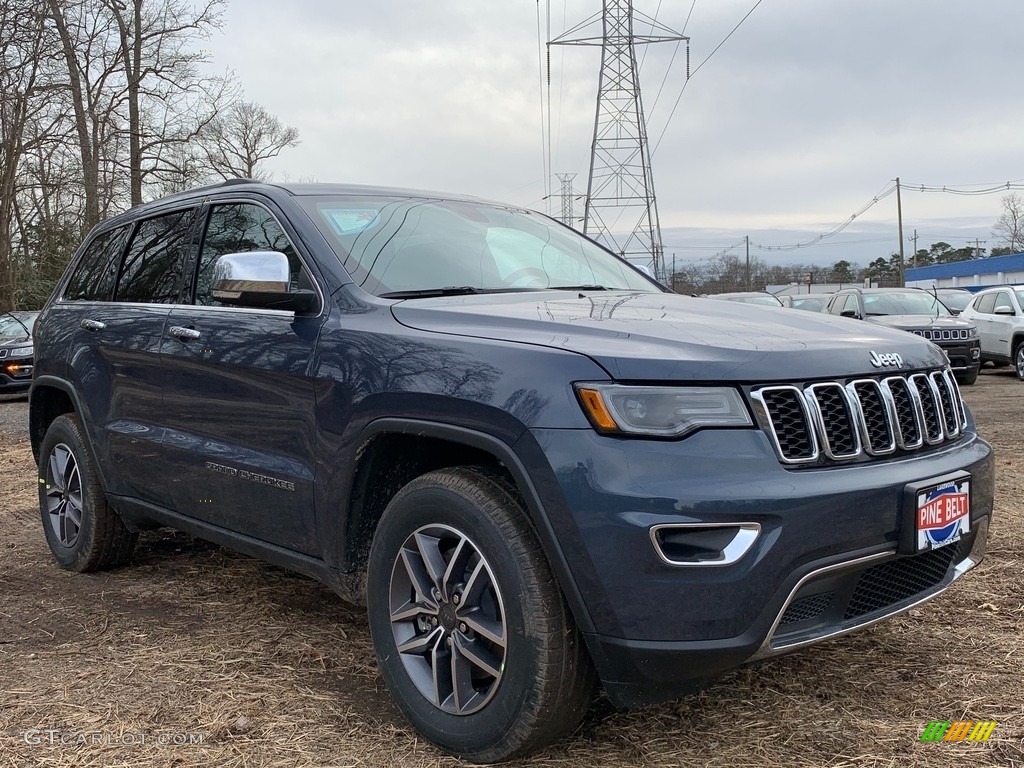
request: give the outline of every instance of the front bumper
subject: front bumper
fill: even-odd
[[[765,657],[858,628],[938,594],[980,557],[991,511],[994,480],[991,447],[972,433],[952,444],[895,459],[824,468],[786,469],[780,465],[764,434],[756,430],[708,430],[681,441],[654,441],[605,438],[584,430],[535,430],[533,434],[553,470],[564,503],[549,510],[571,572],[586,605],[587,643],[610,698],[619,706],[640,706],[670,699],[703,687],[720,673],[752,659]],[[928,563],[897,555],[906,485],[966,469],[972,476],[972,531],[943,555],[946,563]],[[657,525],[758,525],[759,536],[743,557],[730,564],[679,568],[659,556],[650,533]],[[928,578],[911,580],[911,589],[865,600],[859,592],[885,576],[884,568],[917,572],[919,561]]]
[[[980,342],[976,339],[969,341],[941,341],[935,342],[944,352],[949,360],[951,369],[958,374],[970,374],[975,373],[979,370],[981,361],[981,353]]]
[[[0,393],[7,393],[21,391],[27,391],[30,387],[32,382],[33,364],[32,358],[14,358],[0,360]]]

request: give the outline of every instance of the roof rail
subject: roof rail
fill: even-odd
[[[216,186],[220,186],[220,187],[233,185],[245,183],[259,183],[258,180],[249,178],[233,178],[225,180]]]

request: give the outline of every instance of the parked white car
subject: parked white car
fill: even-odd
[[[961,313],[961,317],[973,320],[978,327],[981,346],[981,358],[983,362],[989,361],[998,366],[1013,364],[1018,378],[1024,380],[1024,286],[1004,286],[986,289],[978,293]]]

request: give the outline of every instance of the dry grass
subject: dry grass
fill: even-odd
[[[39,529],[31,458],[27,446],[0,442],[0,585],[0,766],[446,766],[459,764],[416,738],[392,706],[377,674],[364,615],[313,581],[168,531],[144,536],[133,567],[91,577],[65,573],[52,564]],[[622,714],[598,701],[575,736],[524,764],[570,768],[598,766],[929,766],[1024,766],[1024,521],[1017,502],[1024,491],[1024,458],[1019,451],[1024,385],[1006,374],[986,372],[977,386],[966,391],[983,431],[999,449],[997,513],[988,558],[973,574],[936,601],[876,628],[757,666],[736,671],[700,695],[654,709]],[[998,720],[992,739],[982,744],[928,744],[918,741],[922,728],[932,719]],[[24,741],[27,729],[51,729],[72,735],[106,734],[109,744],[49,744],[46,732],[35,745]],[[203,743],[180,746],[152,743],[160,734],[195,734]],[[149,744],[120,744],[139,736],[146,733]]]

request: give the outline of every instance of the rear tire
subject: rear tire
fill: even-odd
[[[1019,380],[1024,380],[1024,342],[1020,342],[1017,346],[1014,352],[1014,367],[1016,375]]]
[[[106,570],[129,562],[138,534],[128,530],[120,517],[107,503],[92,456],[85,439],[78,418],[72,414],[64,414],[51,423],[40,446],[38,471],[40,512],[45,536],[53,556],[62,568],[78,572]]]
[[[476,762],[498,762],[535,751],[571,731],[579,723],[592,696],[595,676],[589,656],[520,504],[505,481],[475,467],[433,471],[409,483],[391,500],[377,528],[370,554],[367,583],[369,624],[378,662],[393,699],[416,730],[435,745],[459,757]]]

